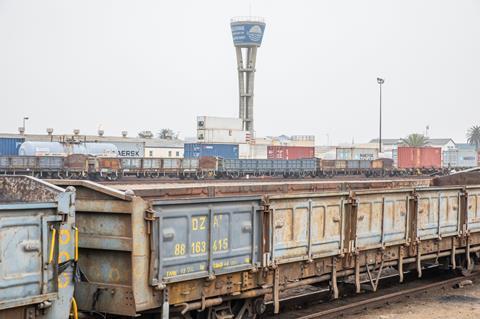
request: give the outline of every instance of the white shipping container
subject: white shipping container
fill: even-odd
[[[336,154],[336,159],[345,160],[373,160],[378,158],[378,149],[372,148],[366,148],[346,147],[348,148],[342,147],[337,147]]]
[[[145,157],[166,158],[183,158],[184,150],[183,148],[161,147],[146,147],[145,150]]]
[[[245,131],[232,130],[208,129],[200,130],[200,128],[197,132],[197,141],[200,143],[220,143],[224,144],[228,143],[239,144],[246,143],[246,136],[247,132]]]
[[[250,144],[239,144],[239,158],[242,159],[250,159],[251,157],[250,148]]]
[[[260,144],[252,144],[254,145],[250,145],[251,154],[251,158],[254,159],[267,159],[268,157],[268,145]]]
[[[215,117],[207,116],[197,116],[197,130],[209,129],[213,129],[234,130],[241,131],[243,128],[243,121],[238,118]]]

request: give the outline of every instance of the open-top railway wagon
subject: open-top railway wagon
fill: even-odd
[[[0,319],[51,319],[68,318],[71,306],[74,287],[74,273],[77,256],[77,246],[74,209],[75,199],[74,189],[70,188],[63,189],[31,177],[19,176],[0,176]]]
[[[86,313],[103,313],[112,315],[174,318],[252,318],[263,312],[268,304],[272,304],[278,313],[284,295],[292,288],[320,285],[328,288],[333,298],[339,298],[339,282],[350,284],[359,291],[368,283],[374,291],[382,278],[396,276],[401,283],[405,272],[414,271],[421,277],[425,268],[434,265],[469,271],[476,261],[480,246],[480,186],[430,186],[430,180],[417,180],[357,182],[256,182],[150,185],[128,184],[111,187],[88,181],[54,180],[59,187],[75,186],[76,190],[76,209],[79,232],[79,270],[82,275],[75,286],[75,295],[80,310]]]

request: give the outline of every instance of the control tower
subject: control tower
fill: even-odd
[[[250,132],[251,136],[254,137],[253,97],[254,99],[254,80],[257,48],[261,45],[265,28],[265,23],[263,18],[255,17],[236,17],[231,20],[231,28],[234,44],[236,51],[239,85],[239,117],[243,122],[243,129]]]

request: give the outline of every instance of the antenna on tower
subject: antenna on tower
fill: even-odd
[[[266,25],[263,18],[250,16],[248,17],[237,17],[231,19],[231,28],[234,45],[236,49],[237,64],[239,84],[239,117],[243,122],[243,129],[250,132],[251,136],[254,137],[253,103],[254,91],[254,82],[257,48],[261,46],[264,32]]]

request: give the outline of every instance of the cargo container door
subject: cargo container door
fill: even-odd
[[[418,190],[418,196],[417,219],[417,237],[422,240],[427,239],[457,235],[460,230],[460,218],[459,214],[460,208],[460,190],[456,189],[432,189],[428,190]]]
[[[152,279],[152,284],[175,282],[197,278],[204,278],[216,275],[251,269],[258,265],[261,234],[261,201],[259,197],[248,197],[248,198],[171,201],[156,202],[153,207],[158,218],[153,245],[157,251],[158,259],[154,261],[158,266],[152,265],[153,269],[159,269]]]
[[[408,223],[407,219],[409,206],[408,204],[411,192],[407,191],[385,191],[387,192],[363,193],[357,193],[355,198],[357,205],[357,216],[356,237],[355,244],[357,249],[362,250],[400,244],[406,241],[408,234]]]
[[[345,213],[344,209],[347,198],[347,194],[340,194],[328,196],[312,196],[306,197],[292,196],[286,197],[276,196],[269,199],[269,205],[271,212],[271,227],[273,234],[271,235],[272,259],[273,263],[277,264],[337,255],[341,253],[342,247],[342,237],[344,218]]]

